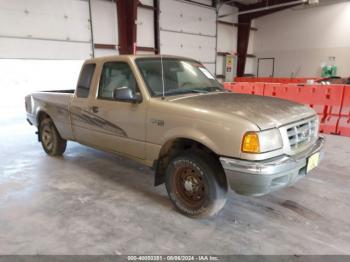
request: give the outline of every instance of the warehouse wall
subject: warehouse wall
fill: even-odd
[[[12,1],[0,1],[0,58],[51,59],[85,59],[91,57],[91,38],[89,18],[89,7],[88,2],[84,1],[62,0],[63,1],[51,0],[33,0],[29,1],[21,0],[14,0]]]
[[[350,76],[350,2],[336,3],[333,1],[325,1],[334,4],[323,5],[315,7],[303,8],[297,7],[256,19],[256,26],[259,30],[255,33],[254,46],[254,53],[259,57],[275,57],[275,76],[282,76],[280,77],[295,75],[299,77],[320,76],[322,63],[327,62],[329,56],[335,56],[338,69],[338,75],[343,76]]]
[[[117,46],[119,42],[118,35],[118,29],[117,8],[115,0],[108,0],[110,1],[102,0],[91,0],[91,11],[93,31],[94,44],[116,45]],[[94,53],[95,57],[105,56],[110,55],[118,55],[119,53],[118,48],[112,49],[107,49],[95,48]]]
[[[91,0],[91,13],[94,44],[99,44],[101,48],[92,50],[92,44],[90,18],[88,1],[74,0],[14,0],[10,1],[0,1],[0,24],[6,25],[11,23],[11,27],[5,26],[0,27],[0,58],[17,59],[28,59],[26,66],[30,59],[51,60],[57,59],[66,61],[75,60],[81,61],[90,58],[94,50],[95,57],[118,54],[118,24],[116,0]],[[217,56],[216,51],[223,52],[235,53],[237,44],[237,28],[232,25],[219,25],[216,33],[216,15],[215,8],[211,7],[212,0],[195,0],[201,5],[175,0],[160,0],[160,35],[161,53],[166,54],[182,55],[197,59],[207,66],[212,73],[222,74],[223,62],[223,57]],[[139,7],[137,22],[137,46],[154,48],[154,22],[153,10]],[[231,6],[225,5],[220,8],[220,14],[236,13],[221,19],[233,23],[237,23],[237,9]],[[153,0],[141,0],[142,4],[153,6]],[[252,72],[249,60],[246,72]],[[151,51],[138,51],[138,53],[154,53]]]
[[[229,24],[224,24],[218,23],[217,50],[218,52],[229,53],[237,53],[237,28]],[[232,15],[223,17],[218,20],[231,23],[238,23],[238,18],[237,16],[238,10],[236,7],[224,5],[219,9],[219,16],[222,15],[232,13]],[[223,55],[217,55],[216,74],[221,76],[224,72],[224,64],[225,60]]]
[[[141,7],[138,7],[137,14],[137,45],[138,47],[142,47],[155,48],[155,41],[154,36],[155,38],[154,25],[154,11],[150,9],[146,9]],[[153,6],[153,0],[141,0],[140,2],[145,5],[149,6]],[[154,52],[152,51],[137,51],[137,54],[154,54]]]
[[[217,48],[217,52],[227,52],[233,54],[237,53],[237,27],[228,24],[224,24],[218,23]],[[227,5],[223,5],[219,11],[219,16],[222,15],[232,13],[232,15],[226,16],[218,19],[222,21],[233,23],[238,23],[238,8],[231,6]],[[245,74],[255,74],[255,58],[248,57],[246,61]],[[223,74],[224,60],[224,56],[218,55],[217,57],[216,74],[221,75]],[[253,54],[254,50],[253,45],[254,41],[254,37],[255,31],[250,31],[250,36],[248,48],[248,54]],[[253,20],[252,26],[255,27],[255,20]]]
[[[210,1],[208,1],[209,6],[198,5],[186,2],[170,0],[160,0],[160,49],[162,54],[179,55],[194,58],[202,63],[213,73],[215,73],[216,41],[216,13],[215,8],[210,7]]]

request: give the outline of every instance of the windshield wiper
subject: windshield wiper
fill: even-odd
[[[211,86],[203,88],[204,89],[208,92],[222,91],[225,92],[226,90],[222,88],[215,86]]]
[[[198,93],[207,93],[210,91],[199,89],[191,89],[193,90],[189,90],[189,92]]]
[[[173,90],[165,92],[165,95],[174,95],[178,94],[193,93],[206,93],[209,91],[198,89],[177,89]]]
[[[174,95],[190,93],[201,93],[203,94],[211,92],[220,91],[224,91],[226,90],[222,89],[219,87],[211,86],[213,87],[208,87],[193,89],[181,89],[181,88],[168,91],[165,92],[165,96],[170,95]]]

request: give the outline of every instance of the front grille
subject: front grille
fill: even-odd
[[[287,134],[289,142],[291,149],[296,149],[309,143],[316,137],[317,137],[317,123],[316,119],[311,119],[311,120],[300,123],[295,124],[294,126],[288,127],[287,132]]]

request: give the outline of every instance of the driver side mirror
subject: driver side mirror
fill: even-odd
[[[113,90],[113,98],[114,100],[123,102],[140,103],[142,100],[142,98],[140,94],[139,93],[135,93],[135,95],[132,90],[129,88],[125,86],[121,87],[118,87]]]

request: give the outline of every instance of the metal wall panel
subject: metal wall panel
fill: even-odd
[[[0,52],[0,58],[22,58],[45,59],[85,59],[91,57],[91,37],[89,17],[89,6],[87,1],[75,0],[33,0],[29,1],[23,0],[15,0],[11,1],[0,1],[0,35],[1,39]]]
[[[214,8],[206,7],[199,5],[176,0],[160,0],[160,48],[162,54],[180,55],[193,58],[207,65],[209,70],[213,73],[215,72],[216,42],[216,13]]]
[[[203,63],[211,63],[215,64],[215,55],[216,38],[203,36],[180,33],[162,31],[160,32],[161,46],[161,50],[162,54],[178,55],[183,56],[189,57],[197,60]]]
[[[218,23],[217,50],[218,52],[229,53],[233,54],[237,52],[237,28],[232,24],[228,24]],[[219,15],[226,15],[228,16],[219,18],[219,20],[231,23],[237,23],[238,19],[238,8],[226,5],[223,5],[219,11]],[[223,70],[225,62],[224,56],[219,55],[217,56],[216,73],[218,75],[223,75]],[[228,15],[227,14],[232,14]]]
[[[150,9],[146,9],[141,7],[138,7],[137,22],[137,46],[146,47],[150,47],[154,48],[155,44],[154,35],[154,11]]]
[[[194,33],[192,34],[205,35],[215,37],[216,35],[216,16],[215,9],[211,8],[204,7],[197,5],[180,1],[172,0],[160,0],[160,30],[168,30],[177,32]]]
[[[76,59],[80,60],[89,59],[91,55],[91,43],[84,43],[68,41],[62,41],[40,40],[34,39],[36,40],[21,38],[0,38],[0,58],[4,58],[13,59],[17,58],[20,59]]]
[[[145,5],[153,6],[153,0],[140,0],[141,3]]]
[[[118,26],[117,11],[116,2],[113,0],[92,0],[91,3],[92,23],[93,27],[93,31],[94,43],[103,44],[111,44],[118,45],[119,41],[118,36]]]
[[[96,49],[95,47],[95,51],[94,53],[95,57],[100,57],[107,56],[118,55],[119,53],[120,52],[116,49],[102,49],[98,48]]]

